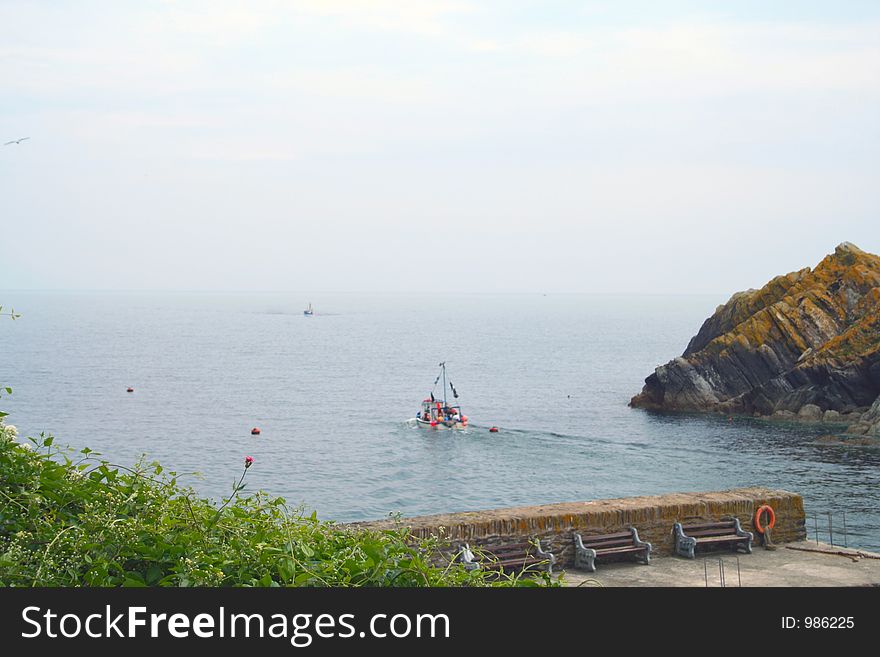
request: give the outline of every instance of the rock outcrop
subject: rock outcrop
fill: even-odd
[[[784,417],[802,420],[865,424],[865,432],[877,429],[880,418],[880,366],[880,258],[845,242],[816,266],[774,278],[761,289],[735,293],[727,303],[718,307],[690,342],[683,355],[658,368],[646,379],[644,389],[630,401],[630,406],[659,410],[708,411]],[[865,416],[875,412],[877,421]]]
[[[873,404],[868,411],[861,415],[858,420],[849,429],[850,433],[860,434],[875,438],[880,439],[880,395]]]

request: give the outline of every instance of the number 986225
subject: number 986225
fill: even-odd
[[[803,620],[803,627],[806,629],[850,629],[854,627],[854,617],[805,617]]]

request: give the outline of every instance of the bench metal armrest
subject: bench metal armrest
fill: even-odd
[[[650,554],[652,550],[652,546],[650,542],[640,540],[637,529],[634,526],[629,528],[632,533],[634,546],[646,549],[645,550],[645,563],[648,563],[650,560]]]
[[[697,542],[695,538],[687,536],[685,534],[681,523],[677,522],[673,525],[674,540],[676,553],[680,555],[691,559],[695,558],[694,552]]]
[[[752,554],[752,544],[754,540],[754,536],[752,532],[745,531],[741,527],[739,519],[735,517],[734,520],[734,524],[737,536],[743,537],[748,539],[748,543],[745,546],[747,553]]]
[[[470,550],[469,544],[465,543],[459,554],[459,559],[466,570],[477,570],[480,566],[478,562],[476,561],[474,553]]]
[[[640,540],[637,529],[634,527],[629,527],[630,530],[633,536],[633,542],[634,546],[639,547],[646,547],[649,551],[651,548],[651,543]]]
[[[749,539],[753,540],[754,536],[751,532],[746,531],[742,529],[740,522],[738,518],[734,518],[734,523],[736,535],[744,538],[748,537]]]
[[[542,559],[548,562],[547,566],[548,572],[552,573],[552,568],[556,561],[555,556],[553,553],[542,550],[540,539],[536,539],[535,543],[536,549],[536,555]]]
[[[575,551],[575,567],[581,569],[591,572],[596,572],[595,561],[597,554],[596,550],[584,546],[581,534],[575,533],[573,535]]]

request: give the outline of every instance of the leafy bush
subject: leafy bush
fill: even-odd
[[[552,583],[548,576],[492,576],[482,572],[468,572],[439,550],[439,537],[416,543],[405,528],[377,531],[338,525],[289,509],[282,498],[272,498],[263,493],[240,496],[250,463],[246,464],[230,498],[219,508],[209,500],[197,497],[192,489],[180,486],[174,473],[164,472],[161,465],[140,463],[132,468],[111,465],[86,448],[78,453],[54,448],[52,436],[30,439],[33,445],[17,442],[14,428],[4,427],[0,418],[0,585],[13,586],[446,586],[531,585]]]

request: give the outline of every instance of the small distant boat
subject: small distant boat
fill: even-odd
[[[303,311],[304,316],[312,316],[314,315],[314,311],[311,302],[310,302],[307,309]]]
[[[438,364],[441,370],[434,382],[434,386],[429,397],[423,400],[420,411],[415,418],[418,426],[423,426],[433,428],[466,429],[468,425],[468,417],[462,413],[460,405],[455,403],[451,404],[447,401],[446,393],[447,381],[446,365],[445,361]],[[434,391],[442,378],[443,384],[443,397],[442,402],[435,397]],[[455,400],[459,398],[459,394],[450,380],[448,384]]]

